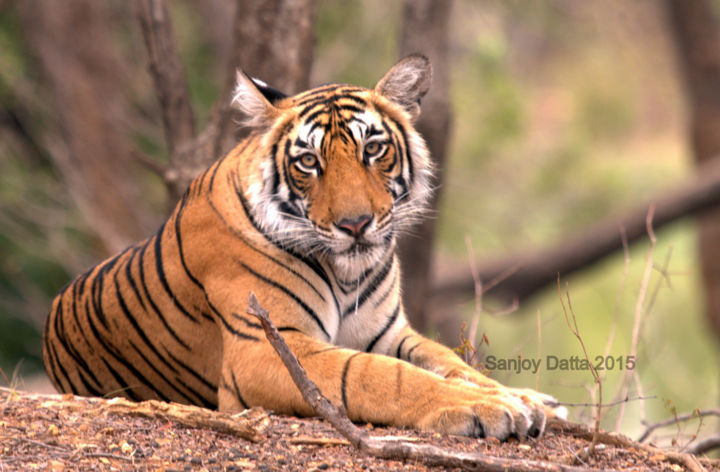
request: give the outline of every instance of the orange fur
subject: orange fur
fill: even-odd
[[[544,427],[543,394],[506,388],[468,367],[449,349],[416,333],[406,322],[400,296],[400,270],[394,251],[397,232],[415,219],[429,193],[430,163],[425,145],[412,126],[419,101],[429,85],[430,66],[422,56],[410,56],[389,71],[374,90],[333,84],[270,103],[247,76],[238,73],[237,107],[254,114],[248,123],[254,128],[248,138],[191,183],[183,199],[157,234],[100,264],[68,285],[56,298],[45,326],[44,363],[58,390],[87,395],[122,395],[137,400],[155,398],[233,410],[255,405],[290,414],[312,415],[257,323],[244,312],[249,292],[254,291],[311,377],[333,402],[344,406],[352,420],[397,425],[465,435],[522,436],[541,433]]]

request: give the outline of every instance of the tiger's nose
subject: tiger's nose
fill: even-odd
[[[369,225],[372,220],[372,215],[362,215],[354,219],[345,218],[336,223],[337,228],[349,235],[356,238],[362,235],[365,231]]]

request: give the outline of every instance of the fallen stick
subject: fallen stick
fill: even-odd
[[[99,407],[101,411],[112,415],[125,415],[152,418],[159,418],[175,422],[189,427],[210,429],[219,432],[234,435],[258,443],[262,438],[261,432],[264,428],[264,421],[268,416],[264,410],[256,409],[246,410],[240,413],[233,414],[211,410],[196,406],[150,400],[137,403],[121,398],[114,398]]]
[[[248,302],[247,312],[260,320],[267,338],[282,360],[306,402],[321,416],[326,420],[344,437],[359,450],[372,456],[386,459],[419,461],[428,465],[461,468],[465,470],[500,472],[511,470],[519,472],[574,472],[598,470],[542,461],[519,459],[511,459],[492,457],[476,453],[464,453],[444,450],[434,446],[412,444],[406,441],[396,442],[382,441],[372,437],[354,425],[344,413],[329,401],[308,377],[305,371],[269,318],[269,313],[261,307],[255,295],[251,292]]]

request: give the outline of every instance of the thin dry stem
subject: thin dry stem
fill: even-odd
[[[594,431],[595,431],[590,445],[587,450],[588,457],[594,453],[594,448],[598,440],[600,429],[600,423],[602,415],[602,382],[588,353],[583,339],[578,328],[576,316],[570,300],[569,290],[566,283],[565,295],[567,300],[567,310],[565,305],[560,287],[560,278],[558,274],[557,284],[561,303],[566,322],[571,332],[578,340],[580,344],[594,380],[598,388],[598,398],[596,406],[596,415]],[[570,317],[568,314],[569,309]]]
[[[613,319],[604,352],[604,359],[609,356],[616,334],[621,307],[622,297],[624,293],[627,282],[629,272],[630,258],[629,250],[625,228],[620,228],[623,251],[623,270],[615,301],[615,307]],[[601,376],[603,380],[605,379],[607,370]]]
[[[646,258],[646,263],[642,278],[640,287],[636,301],[630,351],[629,356],[637,357],[638,345],[644,310],[645,301],[647,294],[649,283],[653,268],[653,257],[656,244],[656,238],[653,230],[652,223],[655,210],[655,206],[651,205],[646,216],[646,230],[649,238],[650,244]],[[614,399],[624,398],[627,397],[632,379],[632,371],[625,370]],[[625,403],[619,405],[615,426],[615,430],[620,430],[624,413]]]

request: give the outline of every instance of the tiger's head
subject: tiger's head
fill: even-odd
[[[339,84],[324,85],[289,98],[238,71],[233,103],[246,117],[246,123],[259,143],[253,158],[258,160],[245,168],[245,172],[255,172],[246,188],[246,196],[253,219],[264,234],[278,244],[305,256],[328,260],[344,280],[352,280],[380,260],[393,248],[398,232],[417,219],[430,193],[430,178],[432,167],[427,147],[413,125],[420,112],[420,100],[429,88],[432,73],[429,61],[422,55],[412,55],[400,61],[386,73],[373,89]]]

